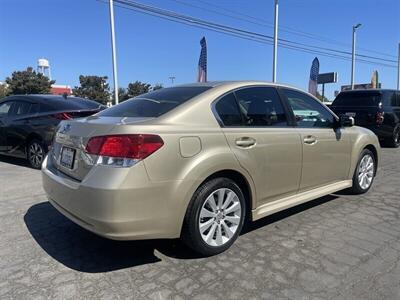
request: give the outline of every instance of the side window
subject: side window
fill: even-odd
[[[278,94],[275,88],[269,87],[252,87],[234,91],[241,111],[244,117],[245,125],[254,127],[259,126],[287,126],[287,118]]]
[[[10,110],[10,108],[13,102],[7,102],[0,104],[0,117],[3,117],[7,116]]]
[[[216,103],[215,108],[221,120],[225,126],[242,126],[242,120],[241,116],[235,97],[233,94],[234,93],[230,93],[223,97]]]
[[[38,104],[40,103],[32,103],[29,111],[29,114],[35,114],[39,112],[40,105]]]
[[[324,107],[316,100],[309,96],[304,93],[299,92],[293,90],[283,89],[283,91],[286,96],[295,116],[297,123],[298,127],[307,128],[332,128],[335,120],[334,116]]]
[[[15,116],[20,116],[28,114],[30,110],[31,104],[32,103],[22,101],[18,101],[14,103],[12,111],[12,115]]]

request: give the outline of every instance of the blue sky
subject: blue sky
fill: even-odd
[[[44,57],[50,60],[53,78],[60,84],[78,85],[78,75],[107,75],[111,79],[112,72],[108,4],[95,0],[0,0],[0,82],[13,71],[25,69],[28,65],[35,67],[38,58]],[[176,76],[176,83],[194,82],[196,78],[197,64],[200,48],[199,42],[202,36],[206,36],[208,45],[208,80],[228,80],[253,79],[270,81],[272,72],[272,46],[258,43],[175,23],[117,7],[115,8],[119,82],[122,87],[138,79],[152,84],[163,83],[165,87],[170,85],[169,76]],[[362,23],[357,35],[357,46],[359,53],[396,60],[397,48],[400,41],[400,0],[280,0],[280,26],[334,40],[340,42],[335,44],[307,38],[302,35],[280,31],[280,37],[303,43],[347,51],[351,51],[351,25]],[[315,56],[319,56],[321,72],[338,71],[339,83],[326,86],[327,97],[333,97],[333,91],[350,82],[350,62],[287,49],[279,48],[277,77],[278,81],[306,89],[312,60]],[[137,0],[140,2],[220,23],[269,35],[273,35],[273,28],[250,23],[186,5],[181,2],[216,10],[221,10],[198,0]],[[225,8],[263,19],[272,25],[273,19],[273,0],[204,0]],[[396,88],[397,69],[374,65],[356,63],[356,84],[369,82],[373,71],[378,70],[380,80],[385,88]],[[382,52],[395,57],[389,57],[360,49]]]

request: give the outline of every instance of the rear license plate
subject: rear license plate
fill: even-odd
[[[356,113],[354,112],[346,112],[345,115],[351,117],[355,117],[356,115]]]
[[[67,168],[72,169],[73,167],[75,156],[76,150],[72,148],[67,147],[63,147],[61,152],[60,165],[61,165]]]

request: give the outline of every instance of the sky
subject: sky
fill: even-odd
[[[0,0],[0,82],[16,70],[23,70],[30,66],[36,68],[37,59],[45,58],[50,61],[52,77],[56,80],[56,84],[79,85],[79,74],[107,76],[112,87],[112,59],[108,3],[96,0]],[[199,40],[205,35],[208,46],[208,80],[272,80],[272,46],[181,24],[115,6],[116,39],[119,87],[126,87],[129,83],[137,80],[153,84],[160,83],[167,87],[171,85],[170,76],[176,77],[175,84],[195,82],[197,73],[197,66],[200,50]],[[358,23],[362,24],[357,33],[357,53],[397,61],[398,45],[400,41],[400,0],[279,0],[279,37],[299,43],[351,52],[352,26]],[[140,2],[221,24],[273,36],[274,0],[136,0]],[[333,98],[334,90],[339,90],[341,85],[350,84],[351,61],[278,47],[277,81],[304,89],[308,87],[309,74],[312,60],[316,55],[320,62],[320,72],[338,72],[338,82],[326,85],[325,90],[328,98]],[[396,88],[397,68],[356,62],[355,83],[369,83],[374,70],[378,71],[383,88]],[[249,22],[244,20],[244,14],[252,17]],[[397,62],[384,62],[395,67]]]

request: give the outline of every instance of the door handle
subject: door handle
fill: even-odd
[[[315,136],[309,135],[305,137],[304,138],[303,140],[305,144],[307,144],[311,145],[316,143],[317,142],[317,138]]]
[[[238,147],[242,147],[244,148],[254,146],[256,144],[256,140],[254,138],[248,137],[244,137],[237,139],[235,142]]]

